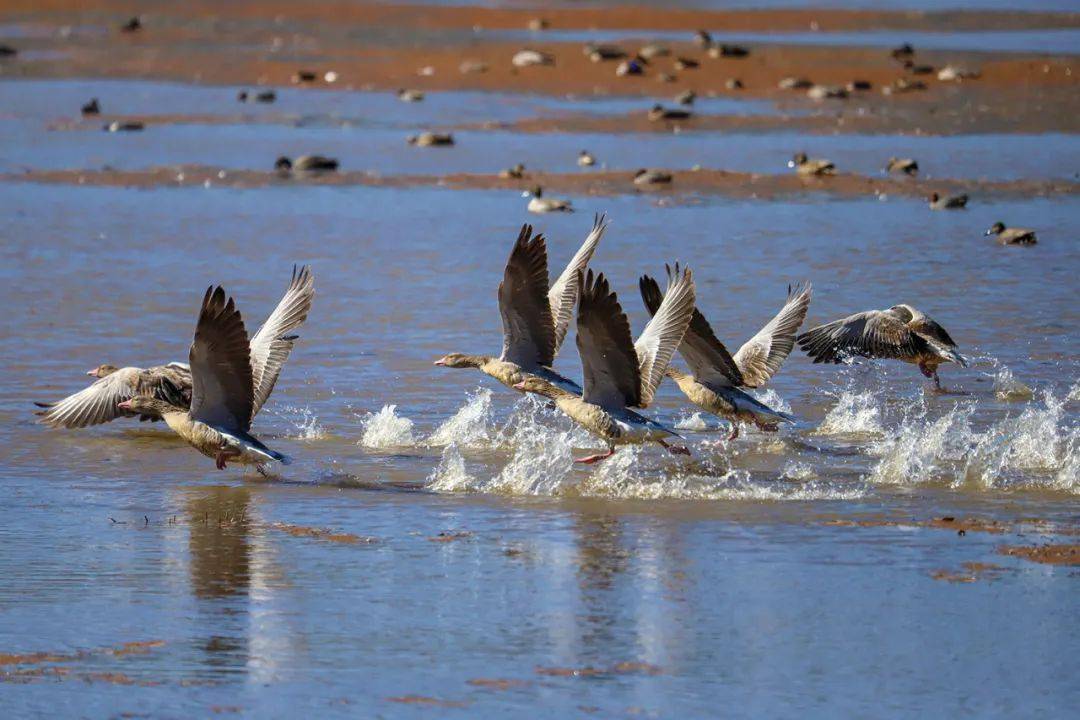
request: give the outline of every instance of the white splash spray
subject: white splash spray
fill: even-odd
[[[363,428],[363,433],[359,444],[367,448],[380,449],[409,446],[415,444],[412,420],[396,414],[397,404],[387,404],[378,413],[370,413],[362,420]]]

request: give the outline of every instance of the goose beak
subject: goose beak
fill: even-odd
[[[446,366],[446,362],[444,358],[441,358],[433,362],[433,365],[438,366]]]
[[[93,377],[97,377],[98,376],[98,372],[96,368],[86,372],[86,375]]]
[[[118,403],[117,407],[122,409],[129,410],[131,409],[131,400],[126,400]]]
[[[513,385],[513,388],[522,392],[525,392],[526,390],[524,381],[523,381]]]

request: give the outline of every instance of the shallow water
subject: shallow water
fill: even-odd
[[[806,198],[774,202],[699,195],[670,204],[652,195],[574,196],[575,215],[529,216],[519,192],[421,187],[107,188],[7,181],[0,188],[0,268],[5,380],[0,406],[0,670],[0,697],[11,716],[202,716],[220,712],[260,718],[309,709],[321,717],[388,716],[535,717],[539,704],[556,716],[706,717],[723,707],[735,716],[1063,717],[1079,696],[1072,660],[1080,647],[1075,570],[998,555],[999,545],[1069,540],[1080,520],[1080,359],[1077,354],[1077,198],[973,198],[967,212],[934,213],[919,200]],[[594,468],[571,462],[597,443],[560,416],[473,373],[431,367],[446,351],[496,352],[501,338],[494,291],[509,247],[523,221],[547,234],[553,267],[565,263],[589,228],[593,211],[613,219],[592,266],[609,274],[635,329],[646,322],[635,280],[677,258],[693,265],[701,310],[733,350],[781,306],[789,282],[812,281],[811,325],[866,308],[910,302],[945,324],[972,365],[941,370],[950,394],[932,394],[914,367],[897,364],[815,367],[797,351],[759,399],[798,418],[775,435],[749,430],[729,442],[726,423],[695,413],[667,383],[650,414],[680,429],[692,458],[627,448]],[[279,112],[372,119],[346,129],[256,121],[260,108],[229,122],[152,127],[138,136],[46,128],[95,93],[133,113],[236,113],[234,89],[143,83],[1,83],[0,144],[3,169],[137,167],[195,161],[226,168],[265,168],[278,153],[325,152],[381,173],[489,171],[518,162],[558,171],[587,146],[613,167],[705,165],[777,173],[797,146],[870,174],[891,154],[915,154],[927,175],[994,179],[1070,177],[1076,136],[805,136],[788,133],[621,136],[465,131],[453,151],[408,149],[401,138],[412,125],[518,119],[564,112],[626,113],[629,101],[577,101],[441,92],[407,112],[387,94],[283,92]],[[157,426],[119,422],[86,431],[50,431],[34,423],[31,401],[56,399],[85,385],[85,370],[104,362],[148,365],[185,358],[202,289],[223,282],[254,329],[277,300],[294,261],[313,265],[318,290],[313,313],[255,432],[296,461],[268,481],[234,468],[222,472]],[[928,518],[975,517],[1034,523],[1020,536],[925,526]],[[1039,246],[1003,249],[981,234],[995,220],[1038,229]],[[581,376],[572,337],[557,362],[561,372]],[[966,563],[993,563],[989,574],[948,582]]]

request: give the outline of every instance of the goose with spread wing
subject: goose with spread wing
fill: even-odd
[[[144,413],[134,413],[121,408],[119,403],[136,396],[152,397],[185,410],[191,405],[192,380],[190,367],[186,363],[174,362],[165,365],[147,368],[133,367],[118,368],[106,363],[86,373],[98,379],[85,389],[55,403],[36,403],[43,409],[41,422],[52,427],[81,428],[108,422],[120,417],[138,417],[142,420],[162,420],[161,415],[151,410]],[[292,279],[286,292],[266,321],[251,340],[250,346],[255,396],[253,414],[259,411],[268,398],[298,337],[293,333],[307,318],[314,294],[314,281],[309,266],[293,269]]]
[[[191,408],[186,409],[155,397],[137,395],[118,404],[119,408],[128,412],[160,415],[171,429],[203,454],[214,459],[218,469],[225,469],[228,462],[262,466],[274,460],[288,464],[287,457],[267,447],[249,432],[259,392],[259,387],[252,361],[252,346],[240,313],[231,297],[220,287],[209,287],[204,296],[189,356],[192,382]]]
[[[577,462],[593,463],[613,455],[618,445],[657,442],[673,453],[690,454],[687,448],[667,444],[666,438],[679,436],[674,431],[636,412],[630,408],[646,408],[651,402],[670,361],[690,323],[695,301],[695,289],[690,269],[680,272],[677,265],[664,300],[635,343],[632,339],[629,322],[607,280],[602,274],[579,277],[581,289],[577,318],[577,343],[584,371],[584,391],[580,395],[554,385],[539,377],[530,376],[517,385],[518,389],[539,394],[552,400],[560,410],[584,428],[608,443],[607,452],[582,458]]]
[[[789,288],[787,301],[778,314],[732,356],[714,333],[709,322],[696,307],[689,326],[678,351],[690,367],[690,374],[669,366],[667,373],[691,402],[706,411],[727,419],[732,427],[729,441],[738,438],[739,423],[752,423],[763,431],[775,432],[780,422],[792,422],[791,416],[772,409],[741,390],[740,387],[761,388],[779,369],[793,348],[796,334],[804,320],[811,300],[812,288],[809,283],[804,287]],[[656,280],[645,274],[638,283],[646,309],[655,316],[664,297]]]
[[[937,371],[938,365],[951,362],[966,367],[968,361],[957,351],[957,345],[946,330],[934,320],[910,305],[900,304],[885,310],[872,310],[858,313],[811,329],[797,338],[798,345],[817,363],[840,363],[853,356],[901,360],[918,366],[923,375],[934,380],[936,386],[940,391],[941,385]]]
[[[456,368],[476,368],[512,389],[530,373],[569,391],[580,394],[581,390],[575,383],[552,370],[551,366],[566,336],[578,297],[578,274],[587,267],[608,225],[604,215],[596,215],[590,233],[557,280],[549,287],[549,279],[546,240],[542,234],[533,235],[532,225],[523,225],[506,266],[498,294],[499,307],[503,326],[503,351],[499,357],[451,353],[433,362],[438,366]]]

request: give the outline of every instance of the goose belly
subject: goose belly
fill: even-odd
[[[219,454],[224,453],[227,457],[229,462],[242,464],[259,465],[272,461],[273,458],[239,438],[235,437],[199,421],[192,421],[186,432],[179,433],[195,448],[208,457],[216,459]]]

